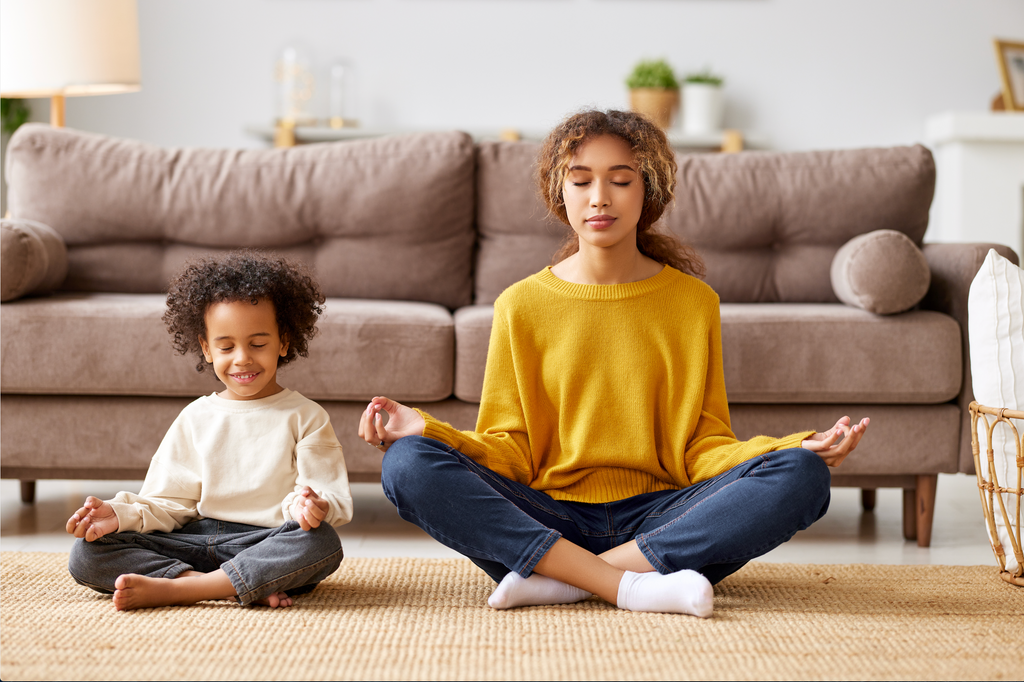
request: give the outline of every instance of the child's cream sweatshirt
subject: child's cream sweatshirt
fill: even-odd
[[[199,517],[272,528],[291,520],[290,507],[304,486],[309,486],[330,505],[324,521],[334,527],[348,522],[352,516],[352,501],[342,449],[324,408],[294,391],[285,389],[270,397],[246,401],[225,400],[214,394],[197,399],[186,407],[172,425],[153,458],[140,494],[121,492],[110,502],[119,520],[119,531],[169,532]]]

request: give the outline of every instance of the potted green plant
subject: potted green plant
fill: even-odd
[[[648,116],[658,125],[663,128],[668,128],[679,105],[679,84],[671,68],[664,59],[644,60],[636,65],[625,82],[630,91],[630,105],[632,110]]]
[[[683,124],[683,132],[691,134],[702,134],[719,132],[722,128],[724,106],[722,94],[723,78],[712,73],[708,67],[702,71],[688,74],[684,78],[682,90]]]

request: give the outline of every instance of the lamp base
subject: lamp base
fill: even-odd
[[[50,124],[52,127],[59,128],[65,127],[65,95],[52,95],[50,102]]]

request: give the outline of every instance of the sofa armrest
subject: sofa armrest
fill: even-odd
[[[61,236],[48,226],[38,222],[20,219],[5,219],[0,222],[0,301],[10,301],[29,294],[45,293],[55,289],[63,283],[68,271],[68,260],[66,244]]]
[[[921,308],[945,313],[954,318],[960,326],[962,338],[963,376],[961,390],[957,402],[961,410],[961,420],[959,458],[959,471],[970,474],[974,473],[970,426],[969,403],[974,399],[970,365],[970,351],[967,322],[969,289],[989,250],[994,249],[1001,255],[1019,264],[1018,256],[1010,247],[998,244],[978,243],[933,243],[923,245],[922,250],[931,271],[931,283],[927,293],[920,304]]]

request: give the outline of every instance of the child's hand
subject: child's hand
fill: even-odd
[[[66,525],[66,531],[78,538],[84,538],[88,542],[96,540],[110,533],[117,532],[119,528],[119,521],[111,505],[107,502],[91,496],[86,499],[83,507],[78,510],[68,521]]]
[[[293,503],[290,510],[293,520],[299,522],[301,528],[305,531],[318,527],[326,516],[329,508],[328,502],[322,499],[310,488],[305,486],[298,497]]]
[[[425,421],[420,413],[406,406],[385,397],[375,397],[361,416],[357,434],[367,442],[383,452],[396,440],[405,436],[414,435],[422,436],[425,428]],[[381,411],[388,413],[389,420],[385,428]]]

